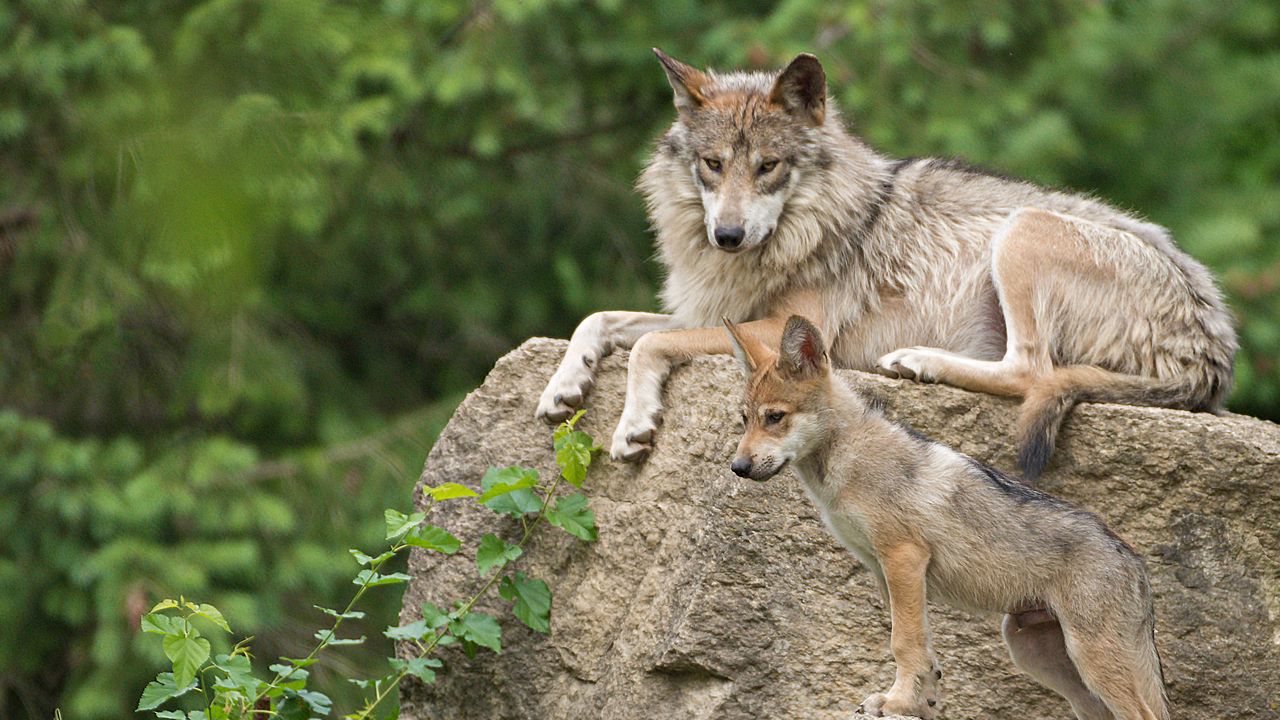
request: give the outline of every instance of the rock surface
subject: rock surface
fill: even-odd
[[[585,486],[600,527],[598,543],[586,544],[552,529],[535,535],[519,568],[550,583],[554,596],[551,635],[535,634],[516,621],[496,594],[480,607],[502,618],[504,651],[468,659],[452,649],[444,655],[450,666],[433,687],[407,681],[401,692],[402,718],[658,718],[850,718],[863,697],[892,684],[888,616],[868,574],[828,536],[795,478],[788,472],[763,485],[739,479],[727,469],[740,432],[741,379],[730,358],[702,358],[674,371],[666,388],[666,417],[652,457],[636,467],[598,457]],[[1107,405],[1083,405],[1069,418],[1042,488],[1089,508],[1146,556],[1156,598],[1159,643],[1174,718],[1280,718],[1280,426],[1251,418]],[[484,383],[464,401],[428,456],[422,483],[460,482],[475,487],[486,467],[519,464],[554,472],[550,431],[532,418],[536,401],[566,343],[535,338],[501,359]],[[973,616],[934,604],[930,609],[936,649],[945,674],[942,718],[1071,718],[1066,702],[1017,673],[1003,649],[996,617]],[[886,403],[887,413],[964,452],[1010,471],[1014,401],[847,371],[846,381]],[[514,522],[463,502],[442,504],[432,520],[463,538],[464,551],[450,558],[414,552],[402,622],[417,620],[423,600],[444,604],[477,588],[473,549],[483,532],[514,535]],[[621,410],[626,354],[605,360],[581,427],[605,445]]]

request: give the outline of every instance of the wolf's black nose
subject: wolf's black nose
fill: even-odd
[[[731,470],[740,477],[748,477],[752,467],[752,461],[748,458],[735,458],[731,464]]]
[[[714,237],[717,245],[722,248],[729,249],[733,249],[739,247],[745,237],[745,229],[740,226],[727,227],[723,226],[718,226],[714,232]]]

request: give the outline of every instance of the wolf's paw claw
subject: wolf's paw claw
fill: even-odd
[[[536,418],[553,425],[568,419],[582,404],[586,392],[590,390],[593,380],[589,377],[570,377],[562,380],[558,372],[544,391],[535,414]]]
[[[651,452],[656,431],[656,425],[652,423],[641,425],[633,425],[624,421],[619,423],[615,432],[611,449],[611,456],[615,461],[632,462],[637,462],[643,459]]]
[[[923,382],[931,381],[934,375],[926,369],[929,359],[927,350],[920,348],[908,348],[898,350],[881,357],[873,369],[879,374],[893,378],[900,378],[916,380]]]

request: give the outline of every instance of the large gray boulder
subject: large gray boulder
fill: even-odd
[[[554,593],[551,634],[543,636],[520,625],[496,596],[480,607],[504,618],[503,652],[469,659],[452,650],[436,686],[408,682],[401,688],[402,716],[408,720],[434,718],[850,718],[862,697],[892,684],[888,615],[866,571],[828,536],[795,478],[788,472],[763,485],[739,479],[727,469],[740,432],[741,378],[730,358],[703,358],[675,370],[666,388],[666,416],[653,455],[641,465],[623,465],[599,456],[585,487],[598,519],[599,541],[588,545],[549,527],[537,535],[518,566],[549,583]],[[1246,417],[1107,405],[1083,405],[1070,416],[1042,487],[1098,513],[1147,558],[1156,600],[1159,644],[1174,718],[1280,718],[1280,426]],[[535,338],[506,356],[459,408],[429,455],[421,482],[477,484],[487,465],[521,464],[554,472],[550,431],[533,418],[536,399],[560,359],[566,343]],[[936,648],[944,673],[943,718],[1069,718],[1067,703],[1020,675],[1005,655],[996,617],[974,616],[934,604],[930,609]],[[845,371],[846,381],[886,403],[887,413],[964,452],[1010,471],[1015,402],[953,389]],[[514,533],[513,521],[461,501],[440,507],[433,518],[464,540],[464,552],[450,558],[418,552],[412,556],[402,622],[416,620],[423,600],[444,604],[475,589],[474,546],[484,532]],[[626,353],[605,360],[581,427],[605,444],[621,411]]]

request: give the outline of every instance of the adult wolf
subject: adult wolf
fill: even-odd
[[[839,113],[827,96],[825,73],[814,55],[799,55],[781,73],[701,72],[654,49],[673,88],[678,118],[660,141],[640,180],[666,275],[661,297],[670,314],[603,312],[591,315],[575,330],[564,359],[540,399],[536,415],[554,423],[568,416],[585,398],[598,360],[614,348],[631,348],[625,406],[610,448],[615,459],[639,459],[651,448],[660,417],[662,385],[673,364],[700,354],[727,354],[732,350],[718,324],[726,316],[765,345],[777,345],[786,317],[801,314],[817,323],[835,365],[1025,398],[1019,424],[1020,465],[1035,478],[1048,460],[1062,418],[1077,401],[1107,401],[1218,411],[1230,389],[1236,340],[1231,318],[1207,270],[1177,248],[1164,229],[1088,197],[1044,189],[1028,182],[993,176],[945,159],[889,159],[844,129]]]

